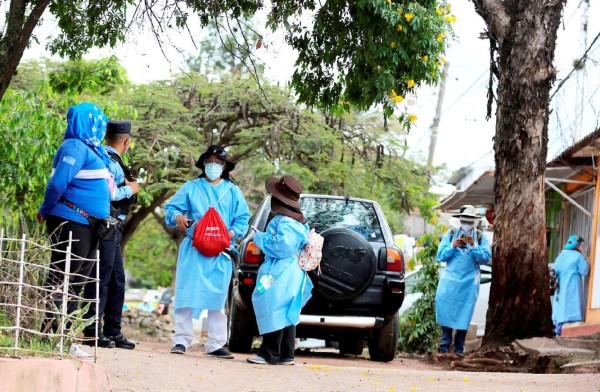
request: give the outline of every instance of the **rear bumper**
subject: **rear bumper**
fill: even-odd
[[[354,328],[362,329],[373,328],[380,328],[383,324],[384,319],[380,317],[343,316],[315,315],[310,315],[300,314],[300,324],[303,325],[322,326],[327,327]]]

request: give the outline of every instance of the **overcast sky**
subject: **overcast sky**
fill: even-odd
[[[493,166],[492,138],[494,133],[495,122],[493,118],[489,121],[485,121],[489,58],[489,41],[479,39],[479,35],[484,29],[484,22],[475,12],[472,2],[461,0],[452,3],[452,12],[458,16],[454,28],[457,36],[448,49],[446,57],[449,63],[449,71],[434,161],[435,165],[445,164],[451,170],[470,165],[481,169]],[[126,69],[130,79],[135,83],[167,78],[173,73],[179,72],[184,62],[180,50],[192,55],[198,52],[191,39],[185,34],[172,33],[163,47],[168,59],[164,57],[151,35],[145,32],[128,35],[128,42],[114,50],[92,50],[89,57],[96,57],[114,54]],[[573,130],[576,116],[576,77],[571,77],[554,99],[549,131],[549,159],[574,142]],[[418,90],[416,99],[404,101],[410,112],[417,115],[418,119],[408,139],[410,154],[426,161],[430,142],[430,129],[436,105],[438,87],[425,87]],[[557,45],[556,62],[558,77],[555,86],[571,71],[573,60],[581,55],[580,45],[581,13],[577,7],[584,2],[580,0],[569,0],[566,7]],[[265,34],[265,41],[269,47],[256,51],[266,64],[265,76],[283,85],[288,81],[293,71],[295,55],[283,42],[283,32]],[[593,110],[600,110],[600,94],[598,90],[600,75],[598,63],[589,62],[583,79],[584,103],[581,138],[598,127],[598,113]],[[600,6],[598,1],[592,1],[589,11],[588,46],[600,30]],[[44,37],[55,34],[55,30],[46,25],[36,32],[42,45],[33,45],[25,54],[25,59],[36,58],[47,53],[43,52]],[[592,59],[600,60],[599,41],[591,54]],[[192,28],[192,32],[199,37],[200,31]]]

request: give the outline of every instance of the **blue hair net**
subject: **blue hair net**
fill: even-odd
[[[564,246],[565,251],[566,250],[574,250],[583,240],[582,238],[576,235],[571,235],[568,239],[568,240]]]

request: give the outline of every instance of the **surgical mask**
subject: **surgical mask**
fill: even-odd
[[[474,226],[474,224],[471,224],[461,223],[461,230],[467,232],[473,230]]]
[[[210,163],[205,165],[205,170],[204,170],[207,177],[210,181],[213,181],[220,177],[223,171],[223,166],[216,163]]]

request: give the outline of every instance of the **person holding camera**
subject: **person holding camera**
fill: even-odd
[[[454,337],[454,353],[461,355],[464,354],[465,339],[479,293],[480,283],[480,265],[488,263],[491,259],[491,251],[489,242],[482,232],[476,229],[476,224],[479,218],[474,207],[470,205],[460,207],[460,213],[453,216],[460,219],[460,227],[451,229],[445,234],[438,248],[437,259],[447,264],[441,275],[436,294],[436,321],[442,328],[442,334],[438,351],[442,353],[448,353],[453,340],[452,338],[453,330],[457,330]]]

